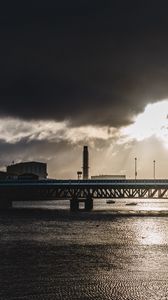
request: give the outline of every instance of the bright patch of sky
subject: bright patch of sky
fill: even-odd
[[[134,139],[138,141],[142,141],[151,137],[154,137],[158,139],[167,147],[168,147],[168,100],[162,100],[164,101],[157,102],[153,104],[148,104],[145,109],[143,113],[140,114],[135,118],[134,123],[126,127],[121,130],[121,135],[125,136],[125,140],[127,140]]]

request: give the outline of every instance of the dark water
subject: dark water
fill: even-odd
[[[126,206],[123,202],[110,206],[100,202],[95,205],[95,211],[89,212],[69,213],[67,203],[58,203],[56,207],[51,203],[47,207],[32,209],[29,205],[29,209],[16,208],[12,211],[5,211],[0,213],[0,299],[60,299],[67,300],[83,299],[142,300],[168,299],[168,203],[139,203],[136,207]]]

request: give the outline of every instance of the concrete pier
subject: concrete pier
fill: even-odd
[[[84,204],[84,209],[81,209],[82,210],[87,211],[91,211],[93,208],[93,200],[92,198],[84,199],[80,200],[76,198],[74,198],[70,200],[70,210],[73,211],[80,211],[80,204],[79,206],[80,202],[83,202]]]
[[[85,211],[91,211],[93,208],[93,199],[91,198],[89,198],[85,200]]]
[[[74,198],[70,200],[70,210],[76,212],[74,211],[79,211],[79,200],[75,198]]]

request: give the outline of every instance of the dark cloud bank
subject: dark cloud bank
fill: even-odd
[[[0,55],[0,116],[14,116],[26,119],[39,119],[70,120],[72,125],[98,124],[103,125],[119,126],[129,123],[132,116],[143,110],[147,103],[168,97],[168,31],[167,4],[157,1],[100,1],[60,1],[32,1],[23,1],[17,6],[15,1],[7,1],[0,13],[0,36],[1,40]]]

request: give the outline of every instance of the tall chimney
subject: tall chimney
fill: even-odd
[[[84,146],[83,149],[83,179],[88,179],[89,175],[89,157],[88,146]]]

